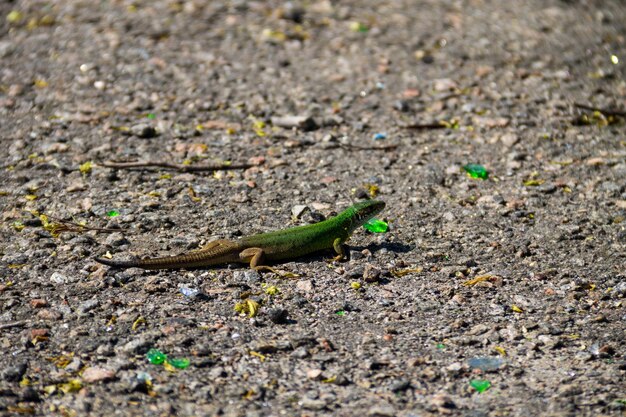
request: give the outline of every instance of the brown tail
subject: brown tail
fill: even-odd
[[[116,268],[126,268],[139,267],[139,262],[138,260],[126,261],[116,261],[104,258],[94,258],[95,261],[108,266]]]
[[[94,258],[98,262],[116,268],[129,268],[136,267],[146,269],[169,269],[190,268],[221,264],[239,261],[239,256],[240,246],[236,242],[225,240],[219,240],[208,243],[204,248],[185,254],[172,256],[143,259],[139,259],[130,261],[116,261],[100,258]]]

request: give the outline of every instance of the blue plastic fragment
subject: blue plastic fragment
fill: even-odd
[[[383,132],[379,132],[379,133],[374,134],[373,139],[376,140],[383,140],[387,138],[387,134]]]

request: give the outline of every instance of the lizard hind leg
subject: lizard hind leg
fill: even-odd
[[[288,278],[297,277],[298,275],[293,273],[287,272],[283,272],[271,267],[266,265],[262,265],[264,258],[265,254],[262,248],[257,248],[253,247],[251,248],[247,248],[240,252],[239,256],[242,261],[250,263],[250,268],[256,271],[266,271],[273,272],[280,276],[284,278]]]
[[[257,270],[261,265],[264,259],[264,252],[262,248],[254,247],[250,247],[252,248],[247,248],[243,250],[239,253],[239,258],[244,262],[249,262],[251,268]]]

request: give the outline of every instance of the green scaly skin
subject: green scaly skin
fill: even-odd
[[[315,224],[300,226],[283,230],[249,236],[236,241],[228,240],[217,240],[209,243],[201,249],[181,255],[125,261],[117,261],[101,258],[95,258],[97,262],[116,268],[170,269],[193,268],[232,263],[249,263],[252,269],[272,269],[263,265],[263,261],[277,261],[296,258],[305,255],[327,249],[333,248],[338,256],[332,259],[338,260],[344,257],[343,245],[355,229],[361,226],[385,208],[385,203],[377,200],[368,200],[356,204],[348,208],[336,216]]]

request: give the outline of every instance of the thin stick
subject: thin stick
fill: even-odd
[[[2,324],[0,324],[0,330],[8,329],[10,328],[17,327],[21,327],[26,325],[30,322],[26,321],[19,321],[15,322],[8,323]]]
[[[80,232],[85,230],[89,230],[107,232],[122,232],[126,231],[122,229],[104,228],[94,227],[84,225],[71,221],[58,218],[49,215],[45,215],[50,219],[57,222],[74,227],[76,229],[69,229],[66,231],[73,232]]]
[[[196,166],[155,161],[146,161],[124,162],[107,161],[102,163],[99,163],[99,165],[110,168],[123,169],[146,168],[159,168],[172,169],[181,172],[217,171],[218,170],[227,170],[246,169],[255,166],[254,164],[243,163],[241,164],[230,164],[226,163],[209,165]]]
[[[442,129],[447,127],[445,123],[436,122],[438,123],[418,124],[413,124],[402,126],[402,128],[407,129],[417,130],[438,129]]]
[[[574,103],[574,106],[581,109],[592,111],[597,111],[605,115],[610,116],[615,116],[626,117],[626,111],[623,111],[615,109],[605,109],[593,106],[586,105],[581,103]]]
[[[399,144],[394,144],[379,146],[363,146],[348,144],[339,144],[339,147],[346,148],[344,149],[365,150],[374,150],[372,151],[380,150],[384,151],[388,150],[392,150],[398,148]]]

